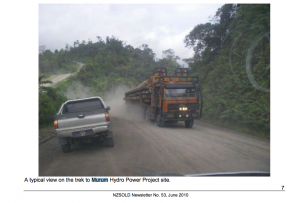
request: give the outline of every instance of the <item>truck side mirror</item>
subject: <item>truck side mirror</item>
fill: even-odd
[[[110,106],[107,106],[106,110],[107,109],[109,111],[111,109]]]

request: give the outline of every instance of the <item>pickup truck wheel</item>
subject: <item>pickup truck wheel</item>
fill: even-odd
[[[105,141],[105,146],[108,147],[114,147],[114,143],[113,138],[106,138]]]
[[[188,128],[192,128],[193,126],[194,120],[186,120],[185,123],[185,127]]]
[[[69,144],[63,144],[65,145],[61,145],[61,148],[64,153],[72,151],[71,150],[71,145]]]

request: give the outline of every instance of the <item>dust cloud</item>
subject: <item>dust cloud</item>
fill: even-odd
[[[110,106],[111,110],[109,112],[112,117],[121,117],[125,119],[130,119],[130,120],[140,122],[144,120],[144,118],[145,108],[140,106],[139,104],[128,105],[123,99],[126,92],[132,89],[124,85],[120,85],[115,87],[112,87],[108,92],[103,95],[93,93],[91,89],[90,88],[83,85],[79,82],[76,82],[70,86],[64,94],[68,99],[76,99],[96,96],[100,96],[104,101],[106,105],[106,106]]]
[[[127,119],[129,119],[135,121],[143,121],[144,119],[144,108],[142,107],[138,104],[132,105],[126,104],[125,100],[123,100],[125,92],[129,91],[132,88],[122,85],[110,89],[112,90],[107,93],[104,97],[103,97],[106,104],[106,105],[111,107],[110,113],[112,117],[121,117]]]
[[[68,87],[65,93],[63,94],[69,99],[76,99],[88,97],[94,96],[90,88],[86,87],[79,82],[75,82],[75,83]]]

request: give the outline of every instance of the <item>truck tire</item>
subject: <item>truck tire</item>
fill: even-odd
[[[65,144],[61,145],[61,148],[64,153],[70,152],[71,150],[71,145],[69,144]]]
[[[192,128],[193,127],[194,119],[190,120],[186,120],[185,123],[185,127],[188,128]]]
[[[105,146],[108,147],[114,147],[114,143],[113,138],[106,138],[105,141]]]

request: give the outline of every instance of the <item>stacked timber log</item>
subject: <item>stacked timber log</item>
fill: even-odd
[[[135,88],[125,93],[125,97],[124,100],[131,101],[142,101],[144,103],[150,103],[151,101],[151,87],[149,87],[148,82],[148,80],[146,80],[143,82]]]

